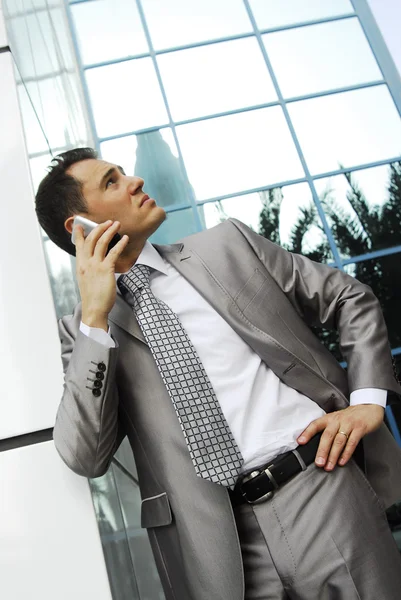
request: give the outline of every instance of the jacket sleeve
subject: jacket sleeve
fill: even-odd
[[[64,375],[64,391],[58,410],[53,435],[55,446],[63,461],[77,474],[90,478],[99,477],[106,472],[114,455],[125,435],[118,417],[119,400],[115,378],[115,372],[118,353],[118,348],[108,348],[84,335],[79,329],[81,318],[81,310],[79,304],[73,315],[63,317],[59,322],[59,327]]]
[[[273,279],[285,294],[300,316],[310,326],[338,329],[340,350],[348,365],[347,371],[350,391],[368,387],[385,389],[398,395],[401,393],[401,388],[395,376],[386,326],[379,302],[371,288],[340,270],[313,261],[301,255],[289,252],[256,233],[239,221],[230,218],[230,223],[236,227],[244,236]]]

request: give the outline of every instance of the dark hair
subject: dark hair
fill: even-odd
[[[71,240],[71,236],[63,225],[67,219],[75,214],[88,212],[88,206],[82,192],[82,184],[79,180],[68,174],[66,172],[72,165],[83,160],[92,159],[97,159],[97,152],[91,148],[77,148],[59,154],[53,160],[48,169],[48,173],[41,182],[36,195],[35,208],[40,225],[55,244],[75,257],[75,247]]]

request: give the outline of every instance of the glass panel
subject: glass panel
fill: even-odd
[[[341,255],[346,258],[401,244],[401,162],[393,164],[354,172],[315,181],[315,185]]]
[[[75,278],[75,259],[57,246],[47,238],[44,244],[45,253],[44,254],[56,312],[56,316],[58,319],[73,312],[75,306],[80,301],[78,289]]]
[[[149,239],[150,242],[156,244],[169,244],[174,243],[186,236],[191,235],[199,231],[196,224],[194,212],[192,208],[167,213],[167,218],[159,228]],[[200,206],[198,210],[202,226],[204,227],[204,219],[203,210]]]
[[[83,64],[91,64],[148,52],[148,48],[135,0],[128,2],[124,0],[93,0],[72,5],[71,8],[74,19]]]
[[[179,46],[253,31],[242,0],[190,0],[142,0],[142,3],[153,44],[156,49]]]
[[[401,346],[401,280],[400,276],[401,270],[401,254],[399,253],[357,263],[346,265],[344,268],[347,273],[355,277],[362,282],[370,286],[380,302],[387,325],[390,343],[393,348]]]
[[[277,100],[276,94],[256,39],[251,38],[222,43],[161,55],[158,60],[173,117],[177,120],[183,120],[204,115],[222,112],[253,105],[261,104]]]
[[[159,206],[174,206],[181,205],[188,206],[190,202],[188,190],[178,157],[178,153],[171,129],[162,129],[133,136],[129,136],[102,143],[101,148],[102,157],[106,160],[122,166],[127,174],[132,173],[141,177],[145,180],[144,190],[156,200]]]
[[[250,4],[258,26],[261,29],[273,28],[287,25],[339,15],[353,13],[354,9],[350,0],[308,0],[306,3],[299,0],[250,0]]]
[[[148,537],[146,530],[141,528],[140,517],[141,498],[139,488],[131,478],[114,463],[113,470],[116,484],[121,504],[123,519],[125,527],[134,571],[140,599],[164,600],[164,595],[159,577],[153,557]]]
[[[198,199],[205,199],[266,186],[273,183],[302,177],[304,174],[282,111],[280,107],[272,107],[204,121],[176,127],[190,182],[194,188]]]
[[[401,121],[387,87],[386,85],[291,103],[287,106],[311,173],[328,172],[343,167],[367,163],[389,158],[398,157],[401,153]]]
[[[277,188],[206,204],[204,206],[206,226],[209,228],[230,217],[236,218],[250,226],[253,230],[290,251],[302,254],[318,262],[329,262],[334,261],[323,227],[312,199],[312,194],[307,183]]]
[[[124,600],[128,598],[135,600],[140,600],[135,574],[132,565],[132,558],[127,538],[127,534],[120,501],[114,475],[114,466],[112,466],[104,476],[90,480],[91,491],[103,549],[113,600]],[[135,489],[135,483],[131,482],[131,489]]]
[[[264,43],[279,83],[282,94],[287,98],[382,79],[382,75],[357,18],[267,34],[263,36]]]
[[[90,92],[97,131],[100,137],[112,136],[121,133],[167,123],[168,118],[154,68],[150,58],[144,58],[93,69],[85,72]]]

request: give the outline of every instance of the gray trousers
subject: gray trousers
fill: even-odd
[[[327,473],[313,464],[278,490],[272,499],[258,505],[243,504],[234,509],[242,550],[245,574],[246,600],[401,600],[401,557],[387,523],[382,505],[361,470],[351,461],[347,466],[335,468],[333,472]]]

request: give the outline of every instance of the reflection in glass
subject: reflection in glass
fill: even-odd
[[[160,125],[168,122],[168,118],[154,68],[150,58],[143,58],[92,69],[85,71],[90,93],[97,131],[100,137],[106,137],[129,131]]]
[[[376,87],[364,89],[296,102],[288,104],[288,109],[309,168],[313,174],[328,172],[339,168],[362,164],[399,156],[401,152],[401,120],[386,85],[381,85]]]
[[[341,255],[346,258],[401,244],[401,162],[393,164],[354,172],[325,179],[316,180],[315,185],[323,206],[326,216]]]
[[[354,9],[350,0],[310,0],[303,2],[299,0],[250,0],[250,4],[258,26],[261,29],[267,29],[319,19],[339,15],[353,13]]]
[[[236,218],[250,226],[253,230],[290,251],[302,254],[318,262],[334,261],[324,230],[313,201],[309,186],[305,183],[281,187],[236,197],[204,205],[206,226],[209,228],[228,218]]]
[[[264,35],[263,40],[276,75],[282,93],[286,98],[383,79],[369,45],[357,18],[293,29]]]
[[[238,108],[275,101],[277,97],[258,44],[255,38],[250,38],[205,46],[158,56],[158,61],[173,118],[180,120],[232,110]]]
[[[159,206],[163,207],[180,205],[188,206],[190,201],[184,176],[178,158],[177,150],[171,129],[166,128],[159,131],[148,132],[134,136],[129,136],[102,143],[101,148],[102,156],[105,160],[122,166],[127,174],[134,174],[144,179],[145,183],[144,188],[145,192],[156,200]]]
[[[149,239],[150,242],[154,244],[170,244],[176,242],[182,238],[198,232],[198,228],[196,222],[193,208],[190,208],[182,210],[167,213],[167,218],[159,228]],[[201,225],[203,225],[203,215],[201,210],[200,213]]]
[[[122,510],[114,475],[114,465],[112,465],[104,476],[90,480],[91,491],[105,559],[113,600],[124,600],[128,598],[135,600],[140,600],[138,589],[132,563],[132,559],[127,538],[127,533],[123,518]],[[132,489],[136,485],[132,483]]]
[[[174,47],[253,31],[242,0],[190,0],[142,0],[145,16],[155,49]]]
[[[272,107],[203,121],[177,127],[177,131],[188,175],[197,197],[200,200],[265,186],[273,183],[302,177],[304,174],[280,106]]]
[[[73,15],[83,64],[91,64],[148,52],[148,47],[135,1],[127,2],[123,0],[93,0],[89,2],[81,2],[70,7]]]
[[[351,264],[344,267],[345,271],[362,282],[370,286],[380,302],[381,306],[387,326],[391,347],[397,347],[401,346],[401,280],[400,276],[401,270],[401,254],[399,253],[365,261]]]
[[[140,600],[164,600],[164,595],[153,557],[148,537],[146,530],[141,528],[140,516],[141,498],[139,488],[124,470],[120,468],[118,463],[114,463],[112,467],[119,496],[124,524],[126,531],[132,561],[132,565],[135,575]]]
[[[78,288],[75,277],[75,259],[57,246],[47,238],[45,238],[44,247],[44,254],[50,283],[51,287],[56,314],[57,319],[72,313],[76,304],[80,301]]]

